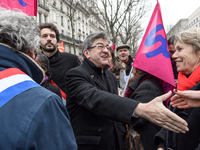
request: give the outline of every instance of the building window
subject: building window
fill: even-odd
[[[67,14],[68,16],[70,12],[70,11],[69,7],[67,7],[67,12],[66,10]]]
[[[39,17],[39,23],[42,23],[42,17],[41,19],[42,15],[41,13],[37,13],[39,14],[38,19]]]
[[[68,29],[70,29],[70,20],[68,20]]]
[[[64,3],[60,2],[60,8],[62,12],[63,10],[63,4]]]
[[[57,7],[56,6],[56,1],[54,1],[53,4],[53,6]]]
[[[47,23],[47,16],[44,15],[44,22]]]
[[[56,14],[57,13],[53,12],[53,19],[55,23],[57,21]]]
[[[69,44],[69,53],[71,53],[71,46]]]
[[[63,16],[61,16],[61,25],[64,26],[63,21]]]

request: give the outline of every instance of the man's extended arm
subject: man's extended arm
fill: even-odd
[[[163,101],[167,99],[170,95],[171,97],[172,92],[171,91],[161,96],[157,97],[153,100],[148,103],[139,103],[136,108],[134,114],[135,112],[135,115],[145,118],[150,121],[160,126],[169,130],[171,130],[178,133],[180,132],[184,133],[189,130],[187,127],[187,122],[172,112],[163,105]]]

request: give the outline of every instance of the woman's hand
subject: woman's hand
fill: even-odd
[[[174,89],[175,94],[176,93],[171,99],[171,103],[170,103],[173,107],[177,107],[182,109],[194,107],[200,107],[200,91],[194,91],[190,90],[184,91],[175,91]]]

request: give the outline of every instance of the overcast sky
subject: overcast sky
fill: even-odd
[[[158,0],[160,4],[162,16],[163,22],[166,31],[169,25],[175,25],[180,19],[187,18],[199,7],[200,7],[200,0]],[[156,0],[151,0],[152,2],[152,11],[149,11],[148,15],[147,16],[148,23],[149,21],[155,6],[157,2]]]

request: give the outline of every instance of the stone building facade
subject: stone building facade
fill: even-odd
[[[200,7],[198,7],[188,18],[184,19],[180,19],[170,30],[167,34],[167,36],[168,38],[172,36],[173,35],[175,35],[180,32],[188,29],[194,27],[199,27],[200,29]]]

